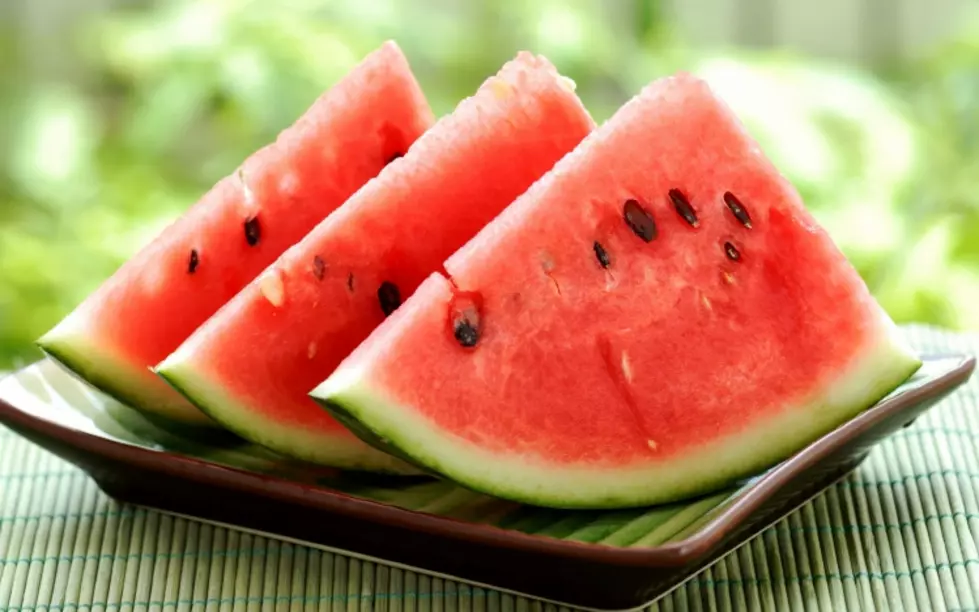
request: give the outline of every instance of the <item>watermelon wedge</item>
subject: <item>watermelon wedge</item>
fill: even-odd
[[[895,334],[895,328],[852,267],[724,103],[699,78],[680,74],[651,83],[445,263],[446,274],[434,273],[310,395],[369,440],[471,489],[536,505],[581,508],[624,507],[668,502],[712,491],[769,467],[879,400],[917,370],[921,361]]]
[[[240,436],[289,456],[339,467],[378,470],[376,453],[309,399],[308,392],[331,373],[334,367],[450,255],[584,138],[595,125],[566,79],[544,58],[521,52],[417,141],[405,157],[390,165],[258,277],[157,367],[156,371],[217,421]]]
[[[188,335],[245,285],[394,158],[402,154],[435,120],[399,46],[387,41],[327,91],[273,143],[255,152],[233,173],[216,183],[196,204],[123,265],[68,316],[39,340],[39,346],[71,371],[109,395],[151,416],[186,425],[218,427],[149,369],[173,351]]]

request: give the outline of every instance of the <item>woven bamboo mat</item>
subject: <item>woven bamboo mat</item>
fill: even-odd
[[[0,428],[0,612],[125,612],[272,611],[397,610],[414,611],[555,609],[549,605],[416,574],[339,555],[120,504],[104,496],[84,473],[6,430]],[[910,426],[879,445],[856,472],[652,606],[654,610],[979,610],[979,376]],[[979,352],[979,335],[954,334],[920,326],[903,328],[915,347],[924,352]]]

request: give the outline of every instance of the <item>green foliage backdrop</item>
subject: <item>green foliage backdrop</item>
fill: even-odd
[[[682,68],[703,75],[728,99],[860,270],[887,310],[899,321],[920,320],[963,329],[979,327],[979,160],[979,29],[970,25],[920,63],[882,66],[877,73],[771,52],[691,48],[650,1],[603,3],[584,0],[360,1],[298,0],[264,3],[241,0],[176,0],[134,8],[92,11],[73,24],[58,53],[72,57],[72,79],[27,73],[22,33],[12,22],[0,23],[0,278],[0,370],[37,356],[32,342],[215,181],[295,119],[317,95],[384,39],[396,39],[405,51],[438,115],[447,112],[520,48],[545,54],[578,83],[578,92],[598,120],[604,119],[649,80]]]

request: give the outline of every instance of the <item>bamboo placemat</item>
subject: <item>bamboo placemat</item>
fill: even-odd
[[[192,612],[380,610],[426,611],[555,609],[548,605],[233,530],[120,504],[104,496],[83,472],[0,427],[0,612]],[[979,610],[979,376],[910,426],[883,442],[853,474],[652,606],[651,610]],[[924,352],[979,352],[979,335],[955,334],[921,326],[903,328],[915,347]]]

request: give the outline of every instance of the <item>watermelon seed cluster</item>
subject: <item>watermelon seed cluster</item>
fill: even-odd
[[[395,284],[388,281],[383,281],[377,291],[377,296],[382,311],[386,317],[391,315],[401,304],[401,298],[399,289]],[[352,275],[348,280],[352,280]]]
[[[325,273],[325,263],[323,259],[318,255],[313,257],[312,272],[317,280],[322,281],[324,277]]]
[[[657,235],[657,230],[655,222],[651,214],[635,199],[629,198],[623,206],[623,217],[626,223],[637,236],[646,242],[651,242]],[[693,228],[699,227],[699,220],[687,197],[678,189],[669,189],[668,195],[678,215]],[[730,192],[724,192],[723,199],[726,205],[737,220],[747,229],[752,229],[752,224],[750,215],[737,197]],[[736,262],[741,260],[741,253],[733,243],[726,241],[723,245],[724,252],[728,259]],[[603,246],[596,241],[593,246],[596,256],[603,268],[607,268],[609,264],[608,255]]]
[[[699,222],[697,215],[684,194],[679,189],[670,189],[668,193],[676,211],[691,227],[698,228]]]
[[[453,329],[454,336],[461,346],[468,348],[474,347],[478,343],[479,335],[478,327],[465,315],[460,316],[462,317],[457,318],[454,324]]]
[[[449,280],[455,291],[448,310],[448,324],[457,343],[464,348],[471,348],[476,346],[481,336],[481,307],[482,297],[478,293],[461,291],[455,284],[451,277]]]
[[[283,280],[278,270],[271,269],[263,275],[259,283],[259,289],[262,294],[273,307],[277,308],[282,306],[284,302],[285,292]]]
[[[736,247],[730,242],[726,241],[723,245],[724,250],[726,255],[729,260],[734,261],[740,261],[741,257],[740,253]]]
[[[188,267],[188,273],[193,274],[195,273],[199,265],[199,257],[197,249],[192,249],[190,255]]]
[[[652,241],[658,234],[655,222],[651,214],[634,199],[627,199],[623,208],[623,214],[625,222],[636,235],[647,243]]]
[[[251,217],[244,222],[244,232],[247,244],[250,246],[255,246],[260,242],[261,230],[260,225],[257,217]]]
[[[608,253],[600,242],[594,241],[593,245],[593,249],[596,257],[598,261],[602,268],[607,269],[610,264],[610,259]]]
[[[752,223],[749,214],[737,197],[730,192],[725,192],[723,196],[724,201],[735,217],[746,229],[751,229]]]

